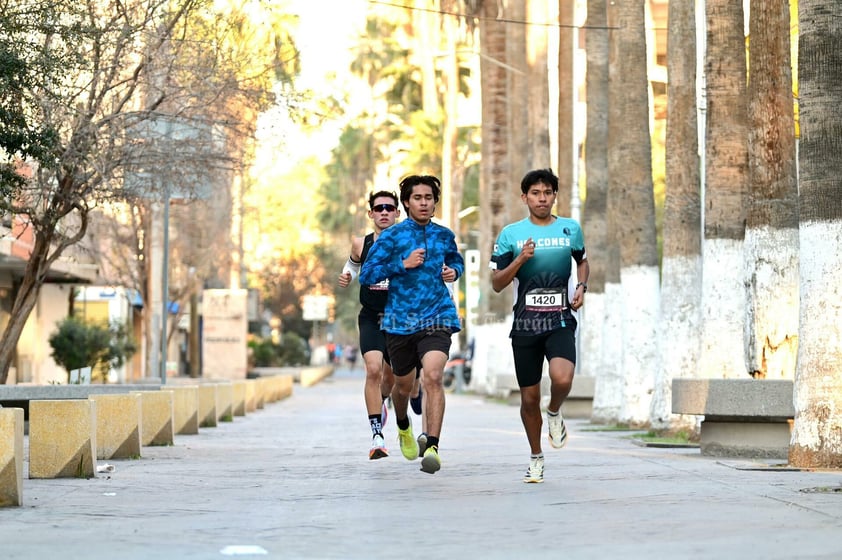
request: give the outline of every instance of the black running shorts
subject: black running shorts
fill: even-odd
[[[365,314],[360,313],[358,319],[360,351],[363,356],[368,352],[373,351],[377,351],[382,352],[385,363],[390,364],[389,354],[387,349],[385,333],[380,328],[379,319],[373,318]]]
[[[448,329],[426,329],[419,332],[407,335],[402,335],[386,333],[386,338],[393,371],[396,376],[404,376],[414,372],[420,372],[422,365],[421,359],[428,351],[440,351],[449,356],[450,352],[452,331]]]
[[[519,387],[528,387],[540,383],[542,375],[544,358],[548,360],[559,357],[576,364],[575,326],[568,325],[559,329],[539,335],[529,336],[512,336],[512,347],[517,380]]]

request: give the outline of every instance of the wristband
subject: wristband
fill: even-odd
[[[583,282],[579,282],[576,286],[576,288],[577,290],[580,286],[583,287],[585,293],[586,292],[588,288],[587,283]]]
[[[351,279],[352,281],[358,277],[361,266],[361,263],[358,263],[349,258],[343,268],[342,272],[343,274],[347,272],[351,274]]]

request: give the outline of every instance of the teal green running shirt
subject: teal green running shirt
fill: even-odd
[[[505,226],[501,231],[493,248],[490,265],[491,270],[505,270],[520,253],[529,237],[535,242],[534,255],[518,271],[513,282],[516,298],[513,308],[514,316],[510,336],[526,336],[543,334],[567,326],[575,326],[575,319],[569,307],[567,291],[572,268],[572,259],[578,263],[586,258],[583,234],[578,222],[570,218],[557,217],[550,225],[535,225],[527,218]]]

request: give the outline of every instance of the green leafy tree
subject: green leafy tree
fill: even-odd
[[[71,315],[60,322],[57,329],[48,339],[52,352],[51,356],[55,362],[64,368],[68,374],[68,382],[70,382],[70,371],[90,367],[94,370],[101,368],[120,368],[138,349],[124,324],[116,322],[108,324],[84,321]],[[101,380],[105,382],[105,375]]]
[[[0,0],[0,191],[0,212],[22,218],[35,241],[17,291],[9,323],[0,338],[0,383],[4,383],[25,322],[34,307],[47,271],[57,259],[70,257],[74,246],[85,238],[93,209],[134,198],[161,199],[160,184],[212,184],[220,191],[238,177],[251,158],[257,115],[275,101],[274,87],[279,82],[287,95],[299,64],[298,53],[288,32],[293,20],[282,7],[254,0],[209,3],[204,0],[106,0],[80,3],[67,0]],[[190,138],[175,138],[179,149],[153,149],[160,124],[185,124],[194,131],[213,131]],[[229,213],[206,221],[214,226],[230,221],[231,204],[219,204]],[[227,278],[230,262],[215,263],[217,276]],[[144,270],[124,273],[142,279]],[[145,292],[147,283],[142,280],[137,287]],[[212,177],[213,181],[196,180],[196,176]],[[227,202],[228,195],[213,199]],[[141,243],[132,243],[134,253]]]
[[[140,1],[79,3],[67,0],[4,2],[2,44],[4,59],[16,62],[6,67],[4,83],[17,87],[4,89],[3,102],[19,115],[26,115],[28,138],[44,138],[46,142],[21,142],[21,149],[9,153],[6,168],[20,175],[12,181],[4,181],[0,212],[24,218],[34,240],[16,295],[8,324],[0,339],[0,383],[4,383],[22,330],[35,304],[49,267],[86,235],[90,211],[98,205],[120,197],[124,188],[120,175],[133,153],[125,132],[145,119],[161,106],[166,93],[143,97],[150,62],[167,50],[179,22],[199,6],[197,0],[143,2],[143,10]]]
[[[32,158],[45,159],[55,148],[57,141],[57,130],[45,123],[34,123],[29,120],[27,107],[33,104],[32,92],[37,88],[39,78],[48,79],[56,74],[64,60],[45,56],[29,42],[18,43],[13,38],[27,26],[15,16],[15,11],[4,1],[0,10],[0,29],[4,30],[0,37],[0,194],[4,198],[10,197],[25,184],[25,177],[19,173],[18,168],[20,159]],[[46,13],[39,16],[46,20]],[[30,17],[39,17],[34,13]]]

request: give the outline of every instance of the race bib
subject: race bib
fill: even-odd
[[[535,312],[557,312],[566,309],[562,290],[546,289],[535,289],[525,294],[525,310]]]

